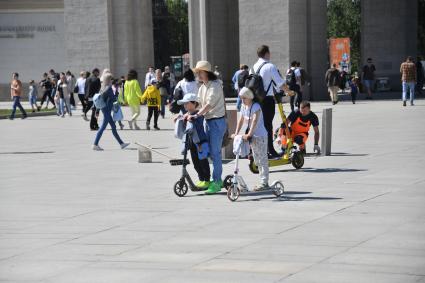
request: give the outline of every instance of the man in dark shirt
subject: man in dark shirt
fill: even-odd
[[[96,130],[99,128],[98,126],[96,114],[96,109],[93,104],[93,96],[100,91],[101,85],[101,83],[99,77],[99,69],[95,68],[92,72],[92,75],[86,79],[85,86],[85,97],[87,100],[86,108],[84,110],[84,116],[85,120],[89,120],[87,118],[87,113],[91,108],[92,112],[90,122],[90,129],[92,130]]]
[[[307,101],[301,101],[299,110],[291,112],[291,113],[287,118],[287,126],[289,127],[291,136],[294,142],[298,144],[300,148],[301,152],[306,153],[305,144],[307,140],[310,127],[312,126],[314,130],[314,152],[320,153],[320,148],[318,144],[320,136],[319,127],[319,120],[316,114],[310,110],[310,103]]]
[[[368,58],[367,61],[367,65],[364,66],[362,70],[362,77],[363,83],[367,91],[367,94],[366,99],[372,99],[372,90],[374,86],[375,74],[376,69],[373,63],[372,62],[372,58]]]
[[[39,84],[43,91],[43,95],[41,100],[41,104],[40,108],[41,108],[46,100],[47,99],[52,103],[55,108],[55,104],[52,95],[51,97],[52,89],[52,84],[49,78],[47,73],[44,73],[43,75],[43,79]],[[47,102],[46,109],[48,108],[48,104]]]

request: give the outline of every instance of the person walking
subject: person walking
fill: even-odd
[[[127,79],[124,86],[124,97],[125,101],[130,107],[132,113],[132,117],[129,121],[129,127],[132,131],[134,125],[134,129],[139,130],[141,129],[137,124],[137,119],[140,114],[140,101],[142,96],[142,92],[139,83],[137,79],[138,75],[137,70],[131,69],[127,75]]]
[[[97,120],[97,113],[96,109],[93,104],[93,96],[97,93],[99,93],[101,87],[101,83],[99,78],[99,74],[100,72],[98,68],[94,68],[92,72],[91,76],[86,79],[85,86],[85,97],[87,104],[86,103],[86,108],[84,110],[85,118],[87,114],[87,113],[90,109],[92,110],[90,122],[90,129],[93,130],[98,130],[99,128]]]
[[[66,76],[68,84],[70,101],[70,105],[71,105],[73,109],[71,110],[75,110],[76,109],[76,105],[74,95],[74,87],[76,84],[76,80],[74,75],[69,70],[66,72]]]
[[[285,80],[281,76],[278,70],[275,65],[270,62],[271,54],[269,47],[266,45],[261,45],[257,50],[258,61],[254,65],[252,69],[252,73],[256,73],[260,75],[263,81],[264,89],[266,96],[262,103],[262,111],[264,118],[264,125],[267,131],[268,135],[268,152],[269,158],[278,158],[279,156],[274,147],[273,140],[274,131],[273,130],[273,121],[275,114],[275,102],[274,93],[283,90],[287,90],[287,86]]]
[[[212,71],[211,64],[207,61],[198,61],[194,70],[197,74],[199,79],[202,83],[199,89],[198,93],[200,109],[196,115],[186,114],[187,119],[190,121],[199,117],[200,116],[204,116],[206,125],[205,126],[210,148],[210,157],[213,163],[213,180],[209,185],[206,194],[214,194],[220,191],[222,187],[222,162],[221,151],[224,135],[227,129],[225,117],[225,100],[222,86],[217,77]]]
[[[340,82],[340,73],[338,69],[335,67],[338,66],[334,63],[331,68],[327,70],[325,77],[325,81],[328,88],[328,92],[329,92],[332,103],[334,105],[338,103],[338,93]]]
[[[167,103],[169,96],[169,89],[170,89],[169,85],[169,80],[163,77],[160,69],[157,69],[155,73],[156,77],[157,84],[157,88],[158,88],[160,93],[161,99],[160,115],[161,115],[163,119],[165,116],[165,107]]]
[[[105,107],[101,109],[103,116],[103,120],[100,128],[98,129],[92,149],[96,151],[104,151],[99,145],[100,140],[103,134],[103,133],[109,123],[112,130],[112,133],[122,149],[126,148],[130,143],[124,143],[121,139],[116,129],[116,127],[111,115],[112,110],[116,97],[113,92],[112,87],[112,74],[109,72],[102,77],[103,81],[100,91],[102,97],[105,101],[106,105]]]
[[[242,103],[241,99],[239,95],[239,91],[245,86],[245,82],[249,74],[249,68],[246,64],[241,64],[239,70],[237,70],[234,74],[232,78],[233,87],[236,93],[237,97],[236,108],[238,112],[240,111]]]
[[[19,74],[17,73],[13,73],[12,76],[11,87],[10,85],[11,93],[11,98],[13,101],[12,112],[10,116],[9,117],[10,120],[13,120],[15,116],[16,108],[18,107],[22,114],[22,119],[23,119],[27,118],[27,114],[20,102],[21,97],[22,93],[22,83],[19,79]]]
[[[41,108],[47,99],[46,110],[48,107],[49,100],[55,107],[55,105],[52,95],[51,97],[52,89],[52,84],[50,78],[49,78],[47,73],[44,73],[43,76],[43,80],[40,81],[39,84],[43,91],[43,96],[42,96],[40,108]]]
[[[406,60],[406,61],[401,64],[400,69],[402,85],[402,96],[403,104],[404,108],[406,106],[406,102],[407,92],[409,89],[410,93],[410,105],[414,107],[414,100],[415,88],[417,80],[417,73],[416,66],[413,60],[413,57],[409,56],[408,56]]]
[[[154,69],[151,65],[148,69],[148,71],[145,76],[145,81],[144,86],[145,90],[148,86],[151,80],[151,79],[155,78],[155,74]]]
[[[112,89],[115,96],[115,98],[116,102],[114,102],[113,109],[113,115],[112,117],[114,122],[118,122],[119,125],[121,130],[125,129],[124,128],[124,124],[122,122],[123,118],[124,120],[123,113],[121,107],[124,103],[124,100],[122,95],[121,94],[121,81],[115,78],[112,82]]]
[[[362,76],[363,84],[366,89],[367,93],[366,99],[373,99],[372,95],[374,86],[375,74],[376,68],[372,61],[372,57],[367,59],[367,63],[362,69]]]
[[[301,75],[300,71],[297,66],[298,61],[292,61],[291,63],[291,67],[287,70],[286,75],[286,83],[288,86],[290,90],[295,91],[296,95],[290,97],[290,103],[291,111],[294,111],[295,108],[299,109],[299,104],[302,100],[301,83]]]
[[[84,112],[85,106],[86,108],[85,91],[86,73],[85,71],[81,71],[80,73],[80,77],[77,79],[75,87],[78,89],[78,97],[81,103],[82,107],[82,114],[81,114],[85,120],[88,120],[86,115]]]
[[[29,83],[29,91],[28,96],[30,105],[31,105],[32,111],[33,113],[36,111],[40,111],[41,106],[40,108],[37,104],[37,102],[38,92],[37,87],[33,79]]]
[[[161,105],[161,99],[160,92],[157,87],[157,83],[156,79],[152,79],[150,83],[141,98],[141,102],[142,104],[147,103],[148,110],[148,114],[146,122],[146,130],[150,130],[150,124],[152,116],[154,116],[154,129],[157,130],[161,130],[158,126],[159,109]]]
[[[70,89],[70,85],[67,79],[66,74],[62,72],[61,74],[60,72],[60,79],[58,82],[57,91],[59,98],[59,104],[58,113],[63,119],[65,116],[65,108],[69,116],[72,116],[72,113],[70,101],[70,96],[71,92]]]
[[[423,65],[422,62],[422,58],[418,56],[417,58],[416,67],[417,77],[416,92],[418,95],[422,95],[422,92],[425,78]]]
[[[162,74],[163,79],[165,79],[169,81],[169,86],[168,93],[170,94],[174,93],[174,89],[176,85],[176,82],[174,73],[172,72],[171,71],[169,66],[165,66],[164,71]]]

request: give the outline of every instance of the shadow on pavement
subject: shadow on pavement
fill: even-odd
[[[299,172],[318,173],[331,173],[358,172],[367,171],[367,169],[361,169],[341,168],[303,168],[299,169],[291,168],[292,169],[288,169],[271,171],[270,170],[270,174],[276,173],[295,172]]]
[[[367,156],[370,154],[355,154],[351,153],[337,152],[333,152],[332,151],[331,156]]]

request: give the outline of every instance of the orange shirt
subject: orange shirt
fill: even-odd
[[[16,88],[14,89],[11,88],[11,95],[14,96],[21,96],[22,90],[22,84],[20,80],[13,80],[11,84],[11,87]]]

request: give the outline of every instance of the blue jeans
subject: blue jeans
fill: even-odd
[[[115,138],[121,146],[123,142],[119,136],[117,130],[116,131],[116,126],[112,118],[111,113],[112,109],[109,107],[104,107],[104,108],[100,110],[102,111],[104,118],[102,124],[97,132],[95,140],[94,145],[98,145],[101,137],[108,124],[111,126],[112,132]]]
[[[16,110],[17,106],[20,110],[23,116],[26,117],[27,115],[27,114],[22,106],[20,102],[20,97],[18,96],[14,96],[13,99],[13,105],[12,112],[10,118],[13,119],[15,115]]]
[[[405,101],[406,101],[407,95],[408,88],[410,92],[410,103],[413,104],[415,91],[415,87],[416,83],[414,82],[404,82],[403,80],[402,85],[402,100]]]
[[[237,97],[236,106],[237,112],[240,112],[242,103],[242,101],[239,95]]]
[[[223,139],[227,127],[224,116],[223,118],[206,120],[205,130],[208,137],[210,149],[210,157],[213,163],[213,181],[217,182],[221,181],[222,171],[222,160],[221,151]]]

